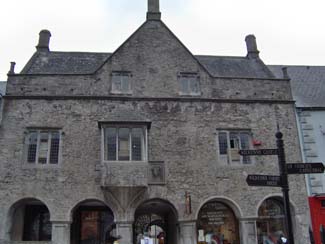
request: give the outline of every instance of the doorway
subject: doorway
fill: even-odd
[[[114,241],[118,239],[116,236],[116,226],[114,222],[114,217],[113,213],[110,208],[109,208],[102,203],[98,201],[92,201],[83,203],[78,206],[73,213],[73,221],[71,227],[71,244],[113,244]]]
[[[177,215],[176,211],[173,206],[169,203],[165,201],[158,199],[150,200],[143,203],[138,207],[135,213],[135,219],[133,227],[133,244],[170,244],[177,243]]]

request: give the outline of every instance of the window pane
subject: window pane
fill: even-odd
[[[219,151],[221,155],[226,155],[227,153],[228,146],[227,143],[227,133],[225,133],[221,132],[220,134],[219,132]]]
[[[241,149],[249,149],[249,139],[250,137],[248,133],[241,133],[240,136]],[[243,163],[245,164],[249,164],[250,162],[250,157],[248,156],[243,156]]]
[[[118,159],[122,161],[126,161],[130,160],[129,147],[129,128],[119,128],[119,145],[118,149],[119,149]]]
[[[197,78],[198,77],[191,77],[193,78],[189,78],[190,82],[190,89],[191,91],[189,92],[197,94],[199,93],[199,84]]]
[[[237,149],[239,149],[239,142],[238,133],[230,133],[230,148]]]
[[[109,160],[116,160],[116,139],[117,129],[115,128],[106,128],[105,130],[106,138],[106,142],[107,152],[106,159]]]
[[[37,132],[32,132],[29,134],[28,143],[28,149],[27,162],[30,163],[35,163],[36,159],[37,147]]]
[[[182,93],[187,94],[189,93],[188,83],[188,79],[184,77],[183,77],[179,79],[181,80],[180,81],[181,91]]]
[[[112,80],[112,90],[115,91],[121,91],[122,89],[122,85],[121,76],[117,75],[113,75]]]
[[[48,141],[49,133],[47,132],[41,132],[40,136],[40,140],[38,156],[38,163],[41,164],[46,164],[47,162],[48,145]]]
[[[138,161],[142,160],[142,144],[144,136],[143,137],[143,132],[142,128],[136,128],[132,129],[132,160]]]
[[[129,76],[127,75],[123,75],[125,76],[121,76],[122,82],[122,90],[120,91],[124,92],[128,92],[130,89],[129,80]]]
[[[59,154],[59,152],[60,136],[59,132],[52,132],[51,135],[52,136],[51,138],[50,155],[50,164],[58,164]]]

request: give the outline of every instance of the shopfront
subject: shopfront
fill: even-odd
[[[258,244],[271,243],[277,243],[279,238],[287,236],[285,229],[285,219],[283,201],[279,198],[269,198],[264,201],[261,205],[258,211],[258,220],[256,221],[257,229],[258,240]]]
[[[218,201],[210,201],[203,205],[199,212],[197,223],[198,243],[215,244],[240,244],[239,235],[239,225],[238,220],[230,207],[223,203]]]

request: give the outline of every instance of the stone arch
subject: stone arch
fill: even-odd
[[[159,198],[152,198],[141,202],[137,206],[133,211],[134,215],[133,243],[138,243],[140,239],[144,237],[146,233],[153,238],[162,238],[164,241],[164,243],[178,243],[179,234],[178,231],[178,212],[173,204],[167,200]]]
[[[47,203],[42,199],[38,197],[26,197],[15,201],[9,206],[6,218],[6,239],[14,241],[23,241],[23,239],[36,238],[38,239],[51,240],[52,234],[52,229],[50,221],[52,214],[52,209],[49,208]],[[44,228],[44,232],[43,236],[39,235],[31,237],[25,234],[30,232],[24,229],[25,221],[30,221],[27,219],[37,218],[33,214],[35,213],[41,215],[42,221],[47,224]],[[28,212],[28,215],[24,214]],[[30,224],[25,225],[29,226]]]
[[[198,219],[198,216],[201,209],[205,204],[211,201],[218,201],[225,204],[231,208],[231,209],[234,213],[237,219],[238,219],[242,218],[243,214],[241,209],[239,205],[236,202],[229,198],[224,196],[213,196],[206,199],[204,200],[206,201],[201,202],[197,210],[196,211],[195,218]]]
[[[262,199],[257,206],[256,213],[256,224],[257,232],[260,233],[257,237],[258,239],[258,243],[261,243],[265,241],[264,239],[271,238],[279,239],[282,236],[287,236],[285,222],[284,208],[283,195],[281,194],[269,194]],[[296,232],[296,225],[295,210],[296,208],[293,202],[290,202],[290,206],[293,229],[294,235]],[[260,210],[264,212],[266,215],[260,214]],[[272,213],[267,213],[270,211]]]
[[[243,215],[241,209],[237,203],[231,199],[227,197],[221,196],[214,196],[209,198],[202,202],[196,212],[196,230],[198,234],[198,238],[201,239],[209,238],[213,241],[219,243],[223,243],[223,241],[229,242],[231,243],[236,242],[242,242],[243,238],[244,238],[240,221]]]
[[[89,198],[83,199],[82,200],[78,200],[68,211],[69,220],[72,221],[73,214],[76,209],[83,204],[89,203],[92,202],[97,202],[102,204],[103,205],[107,206],[113,213],[114,217],[118,216],[118,212],[115,207],[115,205],[108,204],[105,200],[99,198],[93,197]]]
[[[276,194],[269,194],[265,196],[258,202],[257,207],[255,211],[257,218],[258,216],[258,212],[260,208],[264,201],[268,200],[266,199],[274,198],[283,202],[283,195],[280,193]],[[290,201],[290,207],[292,215],[293,216],[295,216],[296,210],[297,208],[294,202]]]

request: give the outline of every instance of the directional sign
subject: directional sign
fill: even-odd
[[[247,156],[262,155],[276,155],[278,154],[278,150],[276,149],[260,149],[256,150],[239,150],[239,154],[243,156]]]
[[[286,164],[288,174],[309,174],[324,173],[324,168],[325,170],[323,163],[298,163],[294,164]]]
[[[246,181],[249,186],[261,186],[276,187],[280,187],[282,186],[281,182],[281,178],[280,176],[264,175],[248,175]]]

